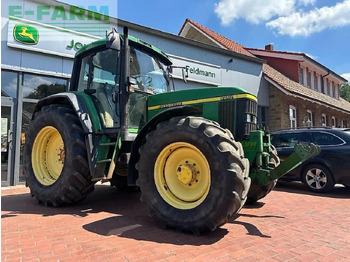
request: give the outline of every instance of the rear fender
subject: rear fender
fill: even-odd
[[[146,135],[150,132],[154,130],[159,123],[169,120],[174,117],[181,116],[185,116],[202,115],[202,110],[192,106],[179,106],[177,107],[173,107],[169,109],[163,111],[154,116],[153,118],[148,121],[138,134],[132,145],[131,152],[130,160],[128,166],[128,185],[135,185],[136,181],[138,177],[138,171],[135,166],[140,159],[139,148],[144,144]]]
[[[90,113],[86,104],[81,97],[73,93],[60,93],[58,94],[52,95],[41,100],[37,103],[32,119],[35,113],[39,111],[45,106],[53,104],[56,104],[68,106],[75,110],[83,129],[86,134],[93,134],[93,123],[91,118]],[[99,129],[100,123],[94,123]]]

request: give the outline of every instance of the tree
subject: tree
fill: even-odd
[[[340,97],[348,101],[349,103],[350,101],[350,85],[348,81],[347,83],[342,85],[340,88]]]
[[[26,98],[36,99],[40,99],[48,96],[54,94],[61,92],[64,92],[66,88],[66,86],[61,84],[53,83],[53,84],[46,85],[48,84],[42,84],[35,88],[33,92],[26,96]]]

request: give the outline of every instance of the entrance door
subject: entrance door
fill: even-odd
[[[9,186],[10,184],[11,167],[12,161],[13,137],[13,125],[14,127],[13,118],[13,102],[12,98],[6,98],[2,97],[1,100],[1,186]]]

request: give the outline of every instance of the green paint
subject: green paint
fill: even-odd
[[[21,17],[23,14],[32,16],[36,14],[36,20],[39,21],[43,20],[44,17],[53,20],[61,19],[65,21],[68,20],[75,20],[79,21],[82,20],[87,21],[89,20],[102,21],[102,17],[104,21],[109,21],[109,6],[100,6],[99,11],[96,6],[88,6],[89,10],[80,7],[70,6],[68,11],[65,8],[65,6],[61,5],[52,6],[48,5],[38,5],[35,10],[23,10],[22,6],[15,5],[13,6],[9,6],[9,16]]]
[[[21,16],[22,14],[22,6],[9,6],[9,16]]]
[[[70,7],[70,11],[69,9],[70,15],[70,20],[75,20],[77,16],[78,20],[84,20],[84,17],[83,16],[85,12],[85,9],[79,7],[71,6]]]
[[[94,133],[97,134],[102,133],[103,131],[102,125],[95,105],[92,100],[90,96],[82,92],[79,92],[75,91],[70,93],[74,93],[76,96],[81,97],[85,104],[87,109],[88,109],[90,118],[92,122],[92,128]]]
[[[131,128],[129,128],[128,131],[130,133],[138,133],[139,131],[139,129]]]
[[[22,24],[17,24],[14,26],[13,33],[14,38],[17,42],[22,43],[28,45],[35,45],[38,43],[39,39],[39,32],[35,27]]]
[[[65,12],[65,10],[63,6],[56,6],[52,15],[52,20],[57,20],[55,19],[59,18],[63,20],[67,20],[67,16]]]
[[[50,6],[46,5],[41,5],[37,6],[37,20],[42,20],[44,15],[50,15]]]

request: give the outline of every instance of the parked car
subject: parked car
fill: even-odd
[[[307,128],[287,130],[283,130],[272,132],[271,137],[272,143],[276,148],[281,161],[287,157],[293,152],[295,144],[300,143],[313,143],[319,145],[321,149],[321,153],[317,156],[312,158],[279,179],[286,181],[302,181],[312,192],[327,192],[333,189],[335,184],[342,184],[347,187],[350,187],[350,129],[340,128],[321,127],[319,128]]]

